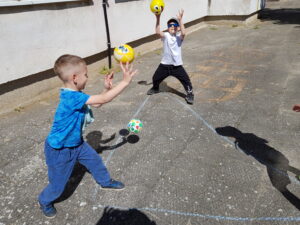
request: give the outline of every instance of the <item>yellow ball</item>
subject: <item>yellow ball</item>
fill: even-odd
[[[162,13],[164,9],[165,5],[164,1],[162,0],[153,0],[150,5],[150,8],[153,13],[158,15]]]
[[[124,44],[119,46],[114,49],[114,57],[118,62],[127,63],[127,62],[131,63],[134,59],[134,52],[133,48],[126,44]]]

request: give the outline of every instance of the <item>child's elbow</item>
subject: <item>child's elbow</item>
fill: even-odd
[[[100,104],[104,104],[108,103],[112,101],[112,99],[108,97],[105,97],[102,99],[102,103]]]
[[[95,96],[95,97],[91,103],[92,103],[92,105],[96,107],[96,106],[100,106],[111,101],[111,99],[105,94],[100,94],[102,95]]]
[[[93,104],[92,106],[96,108],[98,108],[102,106],[102,104]]]

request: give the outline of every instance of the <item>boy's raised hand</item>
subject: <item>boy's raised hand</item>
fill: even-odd
[[[113,79],[114,73],[113,71],[109,74],[105,75],[104,84],[105,89],[109,90],[110,89],[111,89],[113,85],[112,81]]]
[[[184,13],[184,10],[182,9],[180,10],[179,11],[177,17],[178,20],[181,21]]]
[[[134,75],[136,75],[137,71],[138,70],[133,70],[133,65],[128,63],[128,61],[124,66],[124,64],[120,62],[120,66],[122,70],[123,74],[123,81],[126,81],[124,82],[130,83]]]

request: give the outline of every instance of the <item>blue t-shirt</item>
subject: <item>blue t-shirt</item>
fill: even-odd
[[[66,147],[74,147],[79,145],[83,142],[82,133],[82,128],[84,121],[87,108],[85,105],[86,102],[90,96],[84,93],[77,91],[62,88],[60,92],[60,101],[55,114],[54,119],[51,131],[47,138],[49,145],[53,148],[59,149]]]

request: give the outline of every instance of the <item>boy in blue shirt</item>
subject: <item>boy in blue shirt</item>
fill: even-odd
[[[82,131],[85,125],[93,119],[89,113],[91,112],[89,106],[97,107],[109,102],[120,94],[129,84],[133,76],[138,72],[133,70],[132,66],[120,64],[123,74],[123,80],[113,88],[112,85],[113,73],[106,75],[104,82],[104,91],[100,94],[90,96],[82,92],[88,79],[86,62],[81,58],[73,55],[63,55],[56,60],[54,67],[54,71],[62,81],[64,86],[60,92],[60,101],[56,111],[51,131],[45,141],[45,145],[44,149],[46,161],[48,168],[48,175],[49,183],[41,193],[38,198],[41,209],[45,216],[50,218],[56,216],[56,210],[52,204],[62,193],[69,179],[75,164],[77,161],[87,168],[101,188],[112,189],[124,189],[124,184],[118,181],[111,179],[110,175],[101,158],[92,147],[83,140]]]

